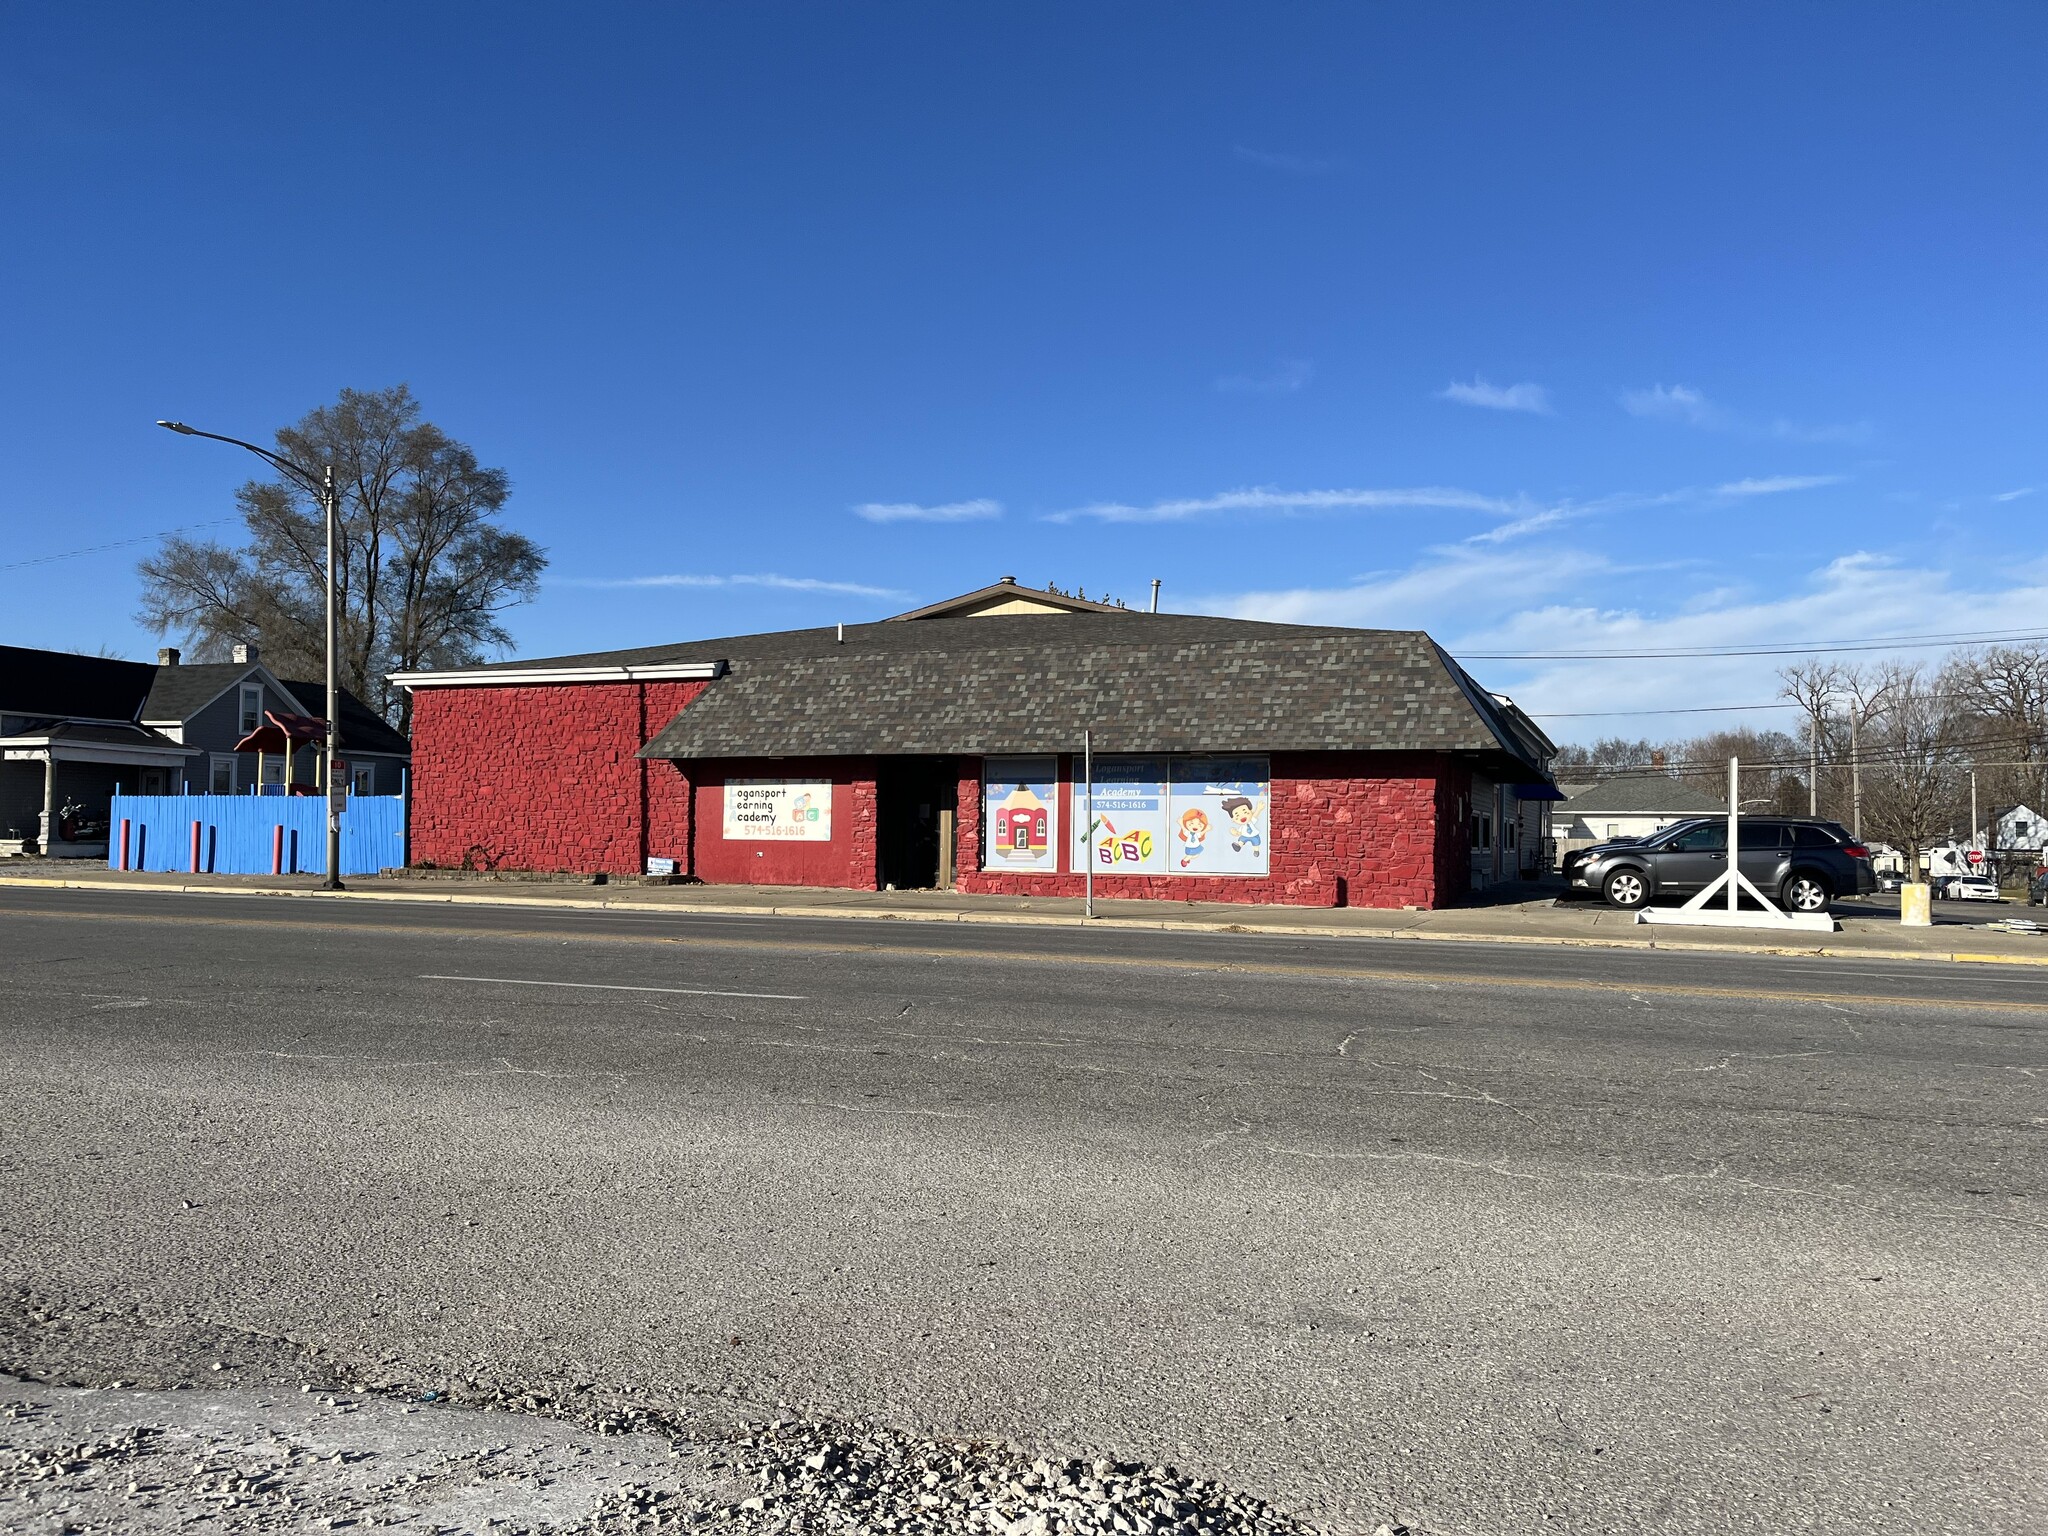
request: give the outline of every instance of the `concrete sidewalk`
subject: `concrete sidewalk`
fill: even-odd
[[[1764,930],[1684,930],[1635,924],[1631,916],[1588,901],[1558,903],[1553,888],[1527,887],[1437,911],[1308,908],[1218,903],[1098,900],[1099,926],[1143,930],[1482,942],[2038,965],[2048,967],[2048,935],[2005,934],[1971,922],[1938,919],[1933,928],[1903,928],[1892,914],[1839,906],[1840,933],[1777,935]],[[690,914],[1069,926],[1084,922],[1083,903],[1075,898],[960,895],[949,891],[875,892],[805,888],[606,883],[561,879],[362,877],[351,878],[344,893],[321,891],[318,876],[208,876],[126,873],[40,860],[0,871],[0,887],[290,896],[308,899]]]

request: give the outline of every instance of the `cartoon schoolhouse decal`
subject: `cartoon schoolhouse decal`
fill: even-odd
[[[1029,758],[991,758],[986,764],[984,784],[984,869],[1011,872],[1051,872],[1056,868],[1057,760],[1048,756]]]

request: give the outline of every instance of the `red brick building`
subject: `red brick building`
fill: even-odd
[[[1139,613],[1003,584],[883,623],[766,634],[400,677],[414,691],[411,849],[421,864],[625,874],[667,870],[708,882],[1078,895],[1092,863],[1098,895],[1313,905],[1440,906],[1482,883],[1536,867],[1528,807],[1555,797],[1545,769],[1552,744],[1511,702],[1484,691],[1428,635]]]

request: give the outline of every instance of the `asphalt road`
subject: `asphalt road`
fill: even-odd
[[[2048,972],[1992,967],[1497,946],[329,904],[277,899],[0,891],[0,1278],[54,1295],[306,1340],[342,1360],[660,1397],[701,1392],[1194,1467],[1344,1527],[1400,1518],[1425,1532],[2048,1529],[2048,1214],[2042,1200],[2048,1105]]]

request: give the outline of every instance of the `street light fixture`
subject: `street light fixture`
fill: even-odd
[[[338,729],[336,652],[336,610],[335,549],[339,505],[332,464],[325,466],[320,476],[256,444],[190,427],[182,422],[159,420],[156,425],[179,434],[205,438],[240,447],[265,459],[320,497],[325,519],[325,709],[327,726],[322,779],[327,797],[325,890],[344,890],[340,875],[340,805],[335,783]]]

